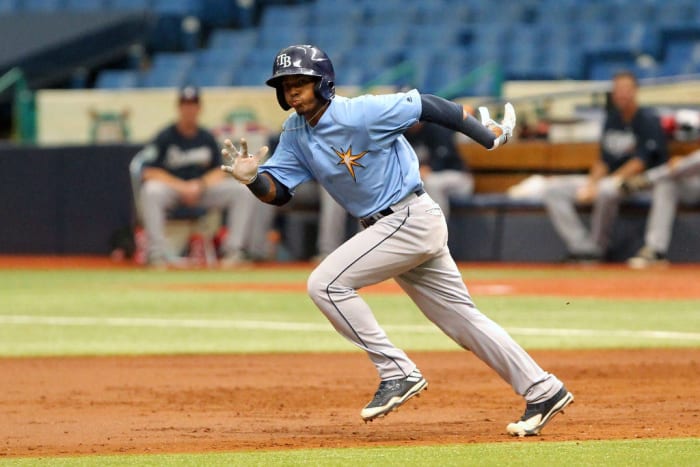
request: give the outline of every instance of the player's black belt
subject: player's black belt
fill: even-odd
[[[390,206],[370,216],[365,217],[360,219],[360,224],[365,228],[367,228],[375,223],[382,218],[394,213],[394,211]],[[419,188],[410,194],[417,196],[418,197],[424,194],[425,192],[423,188]]]

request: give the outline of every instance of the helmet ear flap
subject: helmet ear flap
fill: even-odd
[[[276,94],[279,105],[281,106],[283,110],[288,110],[292,107],[286,102],[283,89],[281,85],[276,86]]]

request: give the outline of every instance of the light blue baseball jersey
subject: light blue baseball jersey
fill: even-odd
[[[383,95],[366,95],[354,98],[337,97],[333,99],[315,127],[308,125],[303,116],[294,113],[285,121],[279,143],[270,159],[260,167],[260,172],[268,172],[291,190],[307,180],[314,179],[320,183],[338,203],[352,215],[361,218],[371,215],[396,203],[422,186],[417,157],[413,149],[403,136],[404,131],[418,121],[422,111],[420,94],[415,89],[408,92]]]

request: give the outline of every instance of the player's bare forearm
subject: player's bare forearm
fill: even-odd
[[[247,185],[246,185],[255,196],[263,202],[274,205],[280,206],[286,204],[291,198],[291,194],[288,189],[268,173],[266,172],[258,173],[258,175],[254,181]]]

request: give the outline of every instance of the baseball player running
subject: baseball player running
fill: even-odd
[[[417,156],[402,134],[417,121],[430,121],[463,133],[491,150],[509,141],[516,120],[514,109],[507,103],[502,125],[491,119],[486,108],[480,109],[482,122],[469,115],[461,105],[419,91],[348,98],[335,95],[333,66],[326,53],[312,45],[292,45],[280,51],[274,59],[272,75],[265,83],[274,88],[280,107],[295,110],[284,123],[280,141],[271,158],[263,163],[268,150],[265,146],[255,154],[249,154],[245,140],[241,140],[240,151],[227,139],[222,152],[231,162],[223,168],[265,202],[279,206],[290,200],[297,185],[315,178],[341,206],[359,219],[364,228],[325,258],[310,275],[307,285],[310,297],[340,334],[365,351],[377,369],[381,381],[371,401],[359,413],[365,422],[384,416],[427,388],[428,382],[405,352],[393,345],[358,291],[364,287],[394,278],[427,318],[461,346],[478,356],[526,399],[526,409],[520,420],[507,425],[508,434],[520,436],[535,435],[574,399],[560,380],[542,369],[501,327],[477,310],[447,246],[447,225],[439,206],[423,191]]]

